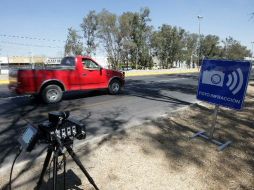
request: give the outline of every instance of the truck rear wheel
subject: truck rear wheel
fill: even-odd
[[[62,90],[58,85],[50,85],[46,86],[42,91],[42,95],[41,93],[43,101],[48,104],[53,104],[58,102],[62,100],[63,91]]]
[[[118,80],[115,79],[111,81],[108,88],[110,94],[114,94],[112,95],[119,94],[121,91],[121,82]]]

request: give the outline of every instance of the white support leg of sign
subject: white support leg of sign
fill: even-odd
[[[215,129],[217,121],[218,111],[219,111],[219,107],[217,104],[214,109],[213,118],[212,124],[209,130],[209,134],[207,136],[205,131],[200,131],[195,134],[192,138],[199,137],[201,137],[215,144],[220,147],[218,149],[221,151],[231,144],[233,142],[229,141],[225,142],[227,143],[223,143],[213,138],[213,136]]]
[[[217,121],[217,117],[219,109],[219,107],[220,106],[216,105],[214,110],[213,117],[212,125],[209,132],[209,138],[210,140],[213,139],[213,135],[216,125]]]

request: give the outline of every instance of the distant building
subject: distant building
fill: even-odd
[[[253,62],[254,61],[254,57],[245,57],[244,60],[251,61]]]
[[[9,73],[8,66],[8,57],[0,57],[0,74],[8,74]]]
[[[8,64],[8,62],[9,64],[8,57],[0,57],[0,64]]]
[[[9,57],[0,57],[0,64],[24,64],[37,63],[54,64],[60,64],[62,58],[60,57],[52,57],[48,58],[44,56],[31,56],[33,57],[27,56],[11,56]]]
[[[16,64],[31,63],[44,63],[46,59],[46,57],[42,56],[11,56],[7,59],[9,60],[9,64]]]
[[[54,58],[46,58],[45,64],[60,64],[62,59],[61,57],[58,57]]]
[[[196,63],[193,62],[189,64],[188,65],[186,61],[181,61],[183,62],[173,62],[172,67],[175,68],[184,68],[182,69],[189,68],[195,68],[197,67]],[[163,67],[161,61],[157,58],[159,57],[154,56],[156,57],[153,57],[153,62],[154,64],[153,69],[162,69]]]

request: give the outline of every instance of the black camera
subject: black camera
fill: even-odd
[[[85,125],[78,121],[78,120],[71,118],[69,118],[69,112],[50,112],[48,115],[48,120],[36,126],[29,124],[28,125],[25,131],[21,137],[20,136],[19,141],[21,145],[25,150],[29,152],[32,151],[36,143],[39,141],[47,143],[54,143],[55,141],[59,141],[64,144],[66,142],[73,142],[74,137],[80,140],[86,138],[86,134]]]

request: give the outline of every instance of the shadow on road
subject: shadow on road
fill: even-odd
[[[126,90],[125,94],[132,96],[134,96],[151,100],[163,102],[176,104],[189,105],[192,103],[184,100],[183,95],[195,95],[196,93],[197,88],[197,84],[182,84],[171,82],[161,82],[151,81],[147,82],[143,80],[128,80],[128,85],[126,85]],[[179,97],[169,95],[168,91],[169,92],[173,92],[178,93],[178,96]],[[197,78],[194,76],[187,76],[185,75],[183,76],[180,75],[176,77]],[[180,92],[182,95],[179,94]]]
[[[86,98],[90,97],[94,97],[98,96],[107,95],[108,93],[109,92],[105,89],[106,90],[102,90],[86,91],[75,91],[64,93],[63,99],[64,101],[71,100]]]

